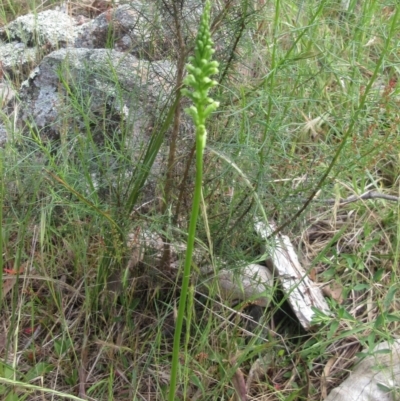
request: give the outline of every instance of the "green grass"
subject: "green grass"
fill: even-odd
[[[219,85],[211,95],[222,104],[210,120],[204,161],[203,198],[195,245],[205,258],[192,266],[194,292],[190,296],[179,361],[177,398],[197,400],[232,399],[243,374],[244,381],[256,371],[249,390],[249,399],[316,400],[343,380],[363,346],[371,351],[376,343],[399,336],[399,203],[383,199],[361,200],[340,206],[339,199],[373,190],[399,197],[399,164],[399,7],[385,1],[351,2],[346,12],[334,1],[253,2],[237,0],[222,13],[213,33],[220,69]],[[98,114],[85,121],[86,101],[77,88],[64,81],[70,115],[86,122],[78,136],[65,126],[59,143],[44,140],[33,129],[13,132],[13,138],[0,153],[1,278],[0,307],[0,398],[15,400],[82,398],[101,400],[167,400],[170,375],[174,318],[179,300],[184,250],[166,259],[168,247],[164,246],[160,255],[148,248],[139,264],[138,240],[147,232],[158,233],[173,249],[185,243],[194,179],[193,132],[181,132],[175,157],[176,181],[166,190],[166,176],[150,177],[149,170],[159,152],[168,152],[168,143],[176,115],[174,97],[162,108],[153,128],[151,140],[135,160],[124,140],[130,130],[123,121],[116,123],[115,134],[98,143],[95,135],[112,117]],[[267,335],[262,325],[243,333],[244,321],[237,312],[251,313],[251,305],[222,303],[216,283],[209,276],[207,289],[197,284],[197,272],[204,261],[218,269],[221,259],[235,270],[244,262],[259,261],[263,246],[253,229],[253,219],[263,214],[277,222],[294,243],[301,260],[314,280],[331,288],[328,299],[333,315],[317,314],[315,330],[307,334],[299,327],[279,293],[262,320],[272,322],[272,328]],[[0,5],[0,25],[30,10],[38,12],[40,4],[8,0]],[[154,198],[145,201],[142,188],[149,176],[154,182]],[[323,382],[323,369],[333,358],[337,361]],[[169,59],[178,61],[180,48],[171,45]],[[303,212],[303,206],[315,191],[316,195]],[[191,35],[187,35],[187,51],[191,53]],[[126,243],[130,233],[134,248]],[[10,128],[13,122],[1,115]],[[91,174],[99,171],[100,181]],[[162,201],[169,192],[167,206]]]

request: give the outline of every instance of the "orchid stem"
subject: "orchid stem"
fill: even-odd
[[[182,94],[190,98],[194,102],[190,108],[185,110],[193,119],[196,130],[196,169],[195,186],[188,233],[187,245],[177,319],[175,327],[171,373],[168,401],[175,401],[179,362],[179,355],[183,322],[187,312],[187,298],[191,274],[192,258],[196,233],[196,229],[202,192],[203,158],[207,135],[205,124],[208,117],[220,104],[208,96],[208,91],[218,83],[209,77],[218,72],[218,63],[211,58],[214,52],[210,29],[210,1],[206,0],[198,31],[195,48],[195,56],[189,58],[189,62],[186,66],[188,73],[184,81],[185,85],[194,90],[192,91],[186,88],[182,89]]]

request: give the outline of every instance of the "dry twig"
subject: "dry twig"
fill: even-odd
[[[396,196],[392,195],[385,194],[375,191],[368,191],[361,195],[353,195],[343,199],[337,199],[331,198],[323,200],[323,202],[332,204],[336,203],[340,205],[341,205],[361,200],[376,199],[383,199],[394,202],[399,202],[400,198]]]

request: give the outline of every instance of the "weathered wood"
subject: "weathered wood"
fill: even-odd
[[[289,303],[302,326],[307,330],[311,328],[311,323],[314,313],[312,307],[316,308],[326,313],[330,313],[328,306],[319,287],[309,278],[307,273],[302,267],[292,244],[288,236],[277,234],[274,238],[268,239],[266,245],[266,249],[271,259],[274,270],[274,274],[279,280]],[[263,239],[267,240],[268,236],[276,229],[273,223],[267,224],[259,220],[255,224],[255,229],[258,235]]]

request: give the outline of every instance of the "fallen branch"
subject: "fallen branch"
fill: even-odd
[[[392,195],[385,194],[375,191],[368,191],[361,195],[354,195],[347,198],[341,199],[335,199],[333,198],[322,200],[322,202],[327,203],[334,204],[336,203],[341,205],[361,200],[376,199],[383,199],[394,202],[399,202],[400,198],[396,196]]]

